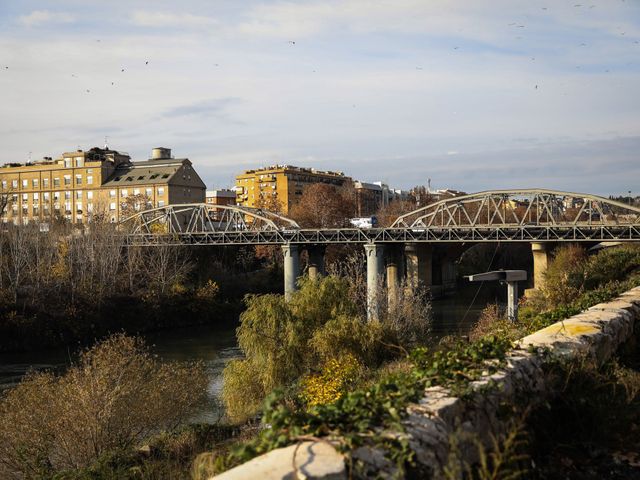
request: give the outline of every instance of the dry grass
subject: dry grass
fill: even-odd
[[[0,402],[0,477],[5,478],[33,478],[50,476],[60,471],[82,469],[93,465],[106,455],[130,449],[159,430],[174,428],[188,417],[205,397],[207,384],[207,376],[202,364],[162,364],[147,351],[141,339],[120,335],[113,336],[83,353],[78,364],[71,367],[64,375],[57,377],[50,373],[30,374]]]

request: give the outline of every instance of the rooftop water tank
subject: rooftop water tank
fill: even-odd
[[[171,149],[169,148],[161,147],[157,147],[152,149],[152,156],[151,158],[155,160],[158,159],[167,159],[171,158]]]

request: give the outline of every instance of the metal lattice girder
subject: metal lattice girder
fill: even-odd
[[[283,227],[294,229],[298,229],[299,225],[295,221],[266,210],[235,206],[204,204],[175,204],[139,212],[125,219],[120,224],[133,235],[146,234],[162,236],[168,234],[175,234],[182,235],[219,232],[266,231],[277,231]]]
[[[628,226],[561,226],[470,227],[447,227],[412,229],[408,228],[368,229],[296,230],[235,231],[166,234],[156,233],[145,233],[129,234],[128,239],[130,244],[148,246],[160,244],[191,245],[281,245],[290,243],[295,244],[354,244],[377,243],[411,243],[512,242],[600,242],[605,241],[640,242],[640,225]]]
[[[399,217],[390,228],[356,229],[301,229],[294,221],[265,210],[205,204],[173,205],[137,213],[122,222],[123,227],[129,229],[128,242],[137,245],[177,244],[196,245],[248,245],[327,244],[477,242],[567,242],[640,241],[640,209],[593,195],[547,190],[503,190],[477,193],[444,200]]]
[[[640,208],[635,207],[594,195],[541,189],[487,191],[445,199],[400,216],[393,224],[392,228],[459,227],[492,226],[522,226],[637,225],[640,221]]]

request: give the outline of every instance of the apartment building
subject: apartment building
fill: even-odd
[[[315,169],[284,165],[276,165],[252,170],[248,170],[236,176],[236,201],[238,205],[249,207],[262,207],[273,208],[276,201],[282,213],[286,215],[291,207],[300,199],[305,189],[315,183],[324,183],[337,186],[341,186],[352,183],[352,179],[341,172],[321,171]]]
[[[173,203],[204,202],[205,186],[188,159],[173,159],[169,148],[153,148],[152,158],[142,162],[132,162],[128,154],[110,149],[102,148],[95,147],[87,151],[80,150],[63,153],[62,157],[54,160],[50,157],[24,164],[11,163],[0,167],[0,198],[2,202],[2,221],[25,225],[32,222],[45,223],[53,219],[64,219],[72,223],[87,223],[97,214],[115,222],[131,214],[136,210]]]
[[[206,190],[206,203],[212,205],[219,205],[232,206],[236,204],[236,194],[235,190],[231,189],[216,189],[212,190]]]

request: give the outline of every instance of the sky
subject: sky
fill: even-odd
[[[0,0],[0,164],[60,155],[66,151],[107,145],[143,161],[155,146],[170,147],[177,158],[188,157],[209,188],[229,188],[240,171],[279,163],[339,171],[361,181],[383,181],[398,189],[431,183],[432,188],[453,188],[470,192],[501,188],[549,188],[606,195],[640,191],[640,0],[318,0],[300,1],[184,0],[180,1]]]

